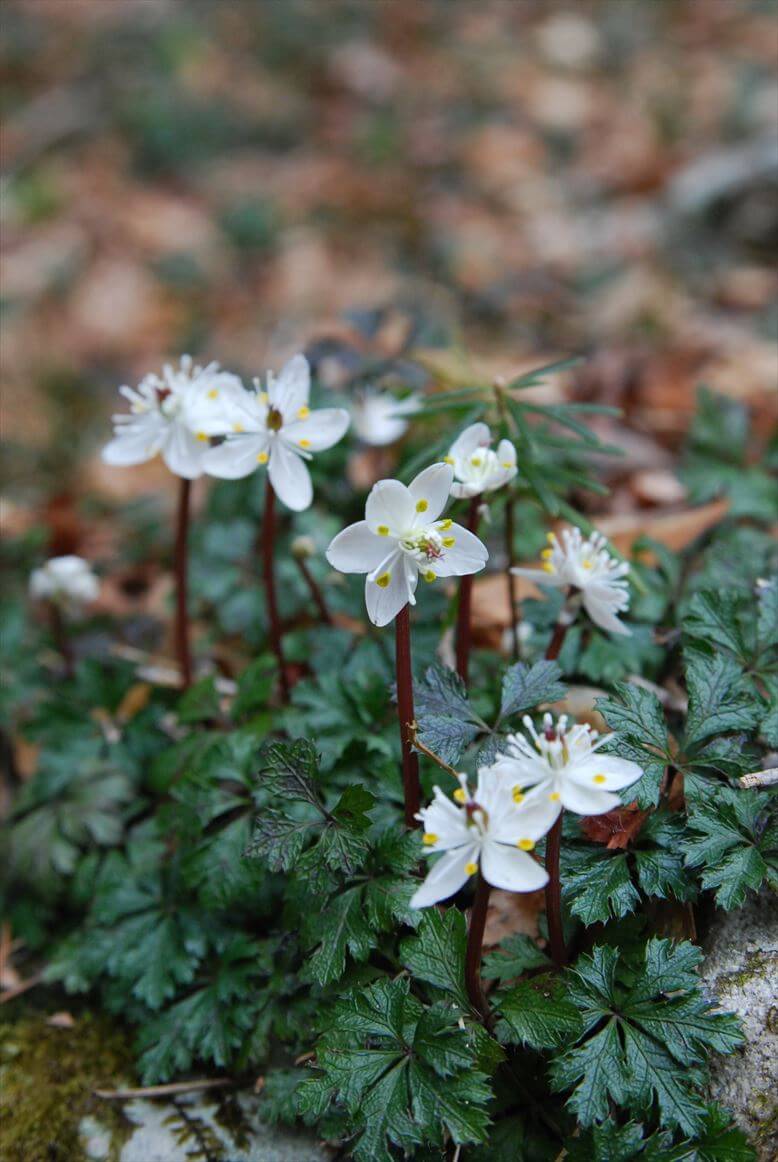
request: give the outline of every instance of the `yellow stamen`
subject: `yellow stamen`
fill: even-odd
[[[545,561],[542,566],[542,570],[550,574],[554,574],[556,570],[554,565],[549,561]]]
[[[422,840],[423,844],[430,846],[434,845],[438,840],[438,835],[434,833],[424,833]]]
[[[219,394],[219,390],[214,388],[210,390],[207,394],[209,399],[214,400],[218,398]]]
[[[385,525],[379,525],[377,528],[378,535],[383,536],[387,536],[389,533],[389,527]]]
[[[304,420],[308,418],[310,414],[310,408],[306,406],[301,406],[298,410],[297,415],[299,420]]]
[[[423,575],[425,581],[430,583],[436,580],[436,574],[431,570],[427,570]]]
[[[453,798],[458,804],[463,804],[467,801],[467,797],[466,793],[463,788],[459,787],[453,793]]]
[[[263,451],[258,454],[256,458],[258,463],[263,464],[267,463],[269,458],[268,453]]]
[[[269,398],[268,393],[264,391],[259,393],[259,400],[262,404],[266,404]]]
[[[304,438],[299,440],[299,446],[303,448],[309,448],[311,441],[308,439]]]
[[[416,512],[421,513],[426,512],[429,506],[427,499],[420,499],[416,504]]]
[[[438,526],[441,531],[448,531],[451,527],[454,521],[450,518],[446,518],[437,522]]]
[[[540,554],[541,559],[545,560],[549,560],[553,555],[553,551],[551,548],[547,548],[542,550]]]
[[[522,838],[517,841],[517,846],[523,851],[529,851],[533,850],[535,846],[535,842],[531,839],[527,838]]]
[[[475,874],[478,869],[477,864],[472,862],[468,862],[465,866],[464,870],[468,876]]]
[[[546,539],[551,545],[555,545],[556,539],[554,532],[548,532],[546,535]]]
[[[456,538],[452,536],[448,536],[450,537],[443,538],[442,541],[443,546],[448,549],[454,546],[456,542]]]
[[[508,469],[514,467],[514,463],[510,461],[503,461],[502,463],[501,461],[501,466],[506,469]]]
[[[233,426],[233,431],[237,433],[241,433],[245,430],[243,425],[240,423],[234,423]]]
[[[477,467],[482,465],[482,458],[477,456],[472,456],[471,461],[472,465]]]
[[[593,776],[593,782],[599,784],[604,784],[607,780],[605,774],[598,773]]]
[[[549,799],[553,802],[559,801],[561,797],[559,792],[551,792],[549,795]]]
[[[591,561],[587,559],[582,562],[582,567],[587,570],[591,570],[593,566]]]
[[[448,455],[443,458],[443,462],[453,466],[455,462],[454,458],[449,455]]]
[[[391,575],[389,572],[385,572],[376,579],[376,584],[382,588],[386,588],[389,584],[391,580]]]
[[[518,804],[524,800],[524,796],[523,791],[521,787],[517,785],[513,788],[512,793],[512,797],[514,802]]]
[[[196,435],[196,439],[201,442],[208,442],[209,436],[203,432],[198,432]]]

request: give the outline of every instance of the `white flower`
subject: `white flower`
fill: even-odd
[[[334,568],[345,573],[366,573],[365,597],[369,619],[377,626],[387,625],[408,603],[415,604],[415,592],[419,575],[429,582],[441,577],[458,576],[479,572],[488,560],[488,550],[475,535],[449,519],[440,519],[449,495],[453,474],[451,466],[439,462],[422,471],[408,487],[396,480],[382,480],[373,487],[366,501],[365,519],[346,528],[333,539],[326,553],[327,559]]]
[[[277,378],[269,373],[266,391],[260,390],[259,382],[255,380],[256,392],[245,391],[237,401],[232,401],[225,424],[223,416],[217,417],[211,428],[201,411],[202,422],[210,435],[226,435],[224,442],[206,452],[203,463],[206,472],[220,478],[235,479],[247,476],[261,466],[267,465],[270,484],[286,506],[295,511],[305,510],[311,504],[313,496],[312,484],[305,461],[311,459],[313,453],[329,449],[341,439],[349,424],[349,415],[344,409],[330,408],[311,411],[309,407],[310,371],[308,362],[303,355],[296,355],[283,368]]]
[[[169,470],[186,479],[198,478],[203,472],[202,460],[209,443],[207,430],[196,427],[192,409],[204,397],[221,410],[229,398],[237,399],[245,390],[237,376],[219,369],[218,364],[212,363],[203,368],[194,364],[189,356],[183,356],[178,369],[166,364],[161,375],[148,374],[135,389],[123,385],[119,390],[130,402],[130,413],[114,415],[115,436],[103,450],[102,457],[105,462],[114,466],[129,466],[144,463],[160,452]]]
[[[555,814],[542,797],[515,796],[486,769],[481,769],[475,793],[471,794],[464,775],[460,776],[460,788],[453,793],[454,803],[436,785],[432,803],[416,816],[424,825],[423,841],[426,854],[443,853],[410,901],[412,907],[419,908],[434,904],[454,894],[479,868],[487,882],[494,887],[511,891],[532,891],[542,888],[549,878],[545,870],[529,854],[554,822]]]
[[[564,808],[584,816],[602,814],[621,805],[620,797],[613,793],[631,785],[642,776],[643,772],[636,762],[598,753],[603,744],[613,738],[613,734],[601,736],[586,724],[575,725],[568,729],[566,716],[561,716],[555,725],[551,714],[544,714],[541,732],[536,730],[528,715],[522,720],[532,739],[532,743],[520,734],[508,736],[506,749],[488,770],[513,794],[520,795],[528,788],[536,788],[531,795],[542,794],[553,807],[555,817]]]
[[[95,600],[99,592],[99,581],[86,560],[74,554],[52,558],[43,566],[34,570],[31,574],[29,584],[29,593],[32,598],[38,600],[49,600],[72,612],[76,612],[83,606]]]
[[[515,574],[530,578],[540,583],[563,589],[570,587],[579,592],[586,612],[594,623],[613,634],[630,635],[631,631],[615,616],[629,607],[629,588],[625,577],[630,568],[628,563],[619,561],[608,553],[606,538],[597,531],[585,540],[579,528],[562,530],[560,542],[554,533],[548,533],[549,547],[542,551],[544,562],[541,570],[516,567],[512,569]]]
[[[422,405],[418,396],[411,395],[400,401],[388,392],[380,392],[368,387],[355,402],[352,409],[354,428],[359,438],[364,442],[373,446],[384,446],[395,442],[404,434],[408,427],[407,417],[419,411]]]
[[[496,490],[514,478],[517,472],[515,447],[506,439],[501,440],[496,451],[491,448],[491,433],[486,423],[478,422],[465,429],[452,446],[445,461],[454,467],[455,480],[450,493],[457,498],[469,498]]]

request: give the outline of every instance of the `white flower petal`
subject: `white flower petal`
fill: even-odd
[[[268,393],[271,403],[281,412],[285,422],[291,422],[295,419],[300,408],[308,405],[310,386],[310,369],[307,359],[301,354],[297,354],[285,364],[278,376],[268,387]]]
[[[377,568],[385,558],[389,547],[387,538],[377,535],[371,531],[366,521],[360,521],[342,530],[332,541],[326,552],[326,560],[337,570],[344,573],[367,573]]]
[[[619,620],[613,610],[613,603],[607,599],[607,596],[597,592],[592,586],[583,590],[583,605],[588,615],[595,624],[611,633],[624,636],[631,636],[631,630]]]
[[[446,547],[443,555],[435,564],[435,573],[441,577],[468,575],[480,571],[488,560],[488,551],[479,538],[462,526],[455,523],[445,532],[446,539],[453,538],[454,544],[450,547]]]
[[[643,771],[637,763],[610,755],[605,755],[595,752],[583,762],[571,764],[567,778],[584,787],[594,787],[601,790],[616,791],[628,787],[642,777]]]
[[[515,575],[527,578],[539,585],[544,585],[554,587],[566,587],[568,583],[565,579],[558,574],[553,573],[549,573],[543,570],[523,567],[511,567],[510,572]]]
[[[174,422],[169,425],[166,439],[162,449],[163,459],[170,470],[184,479],[196,479],[202,474],[204,453],[208,445],[200,440],[181,423]]]
[[[225,479],[238,479],[249,475],[260,467],[260,456],[268,457],[269,437],[264,433],[252,433],[227,439],[221,444],[206,451],[203,457],[203,468],[205,472],[214,477]]]
[[[376,532],[380,529],[387,529],[390,535],[400,536],[411,527],[415,513],[414,501],[407,487],[398,480],[381,480],[373,487],[367,498],[365,516],[369,527]]]
[[[133,466],[147,461],[157,455],[165,441],[168,424],[158,413],[152,413],[128,425],[117,426],[116,436],[102,449],[102,458],[105,463],[114,466]]]
[[[313,410],[306,419],[285,424],[281,433],[283,439],[293,445],[311,452],[318,452],[330,448],[340,440],[349,426],[350,418],[346,410],[334,408]]]
[[[511,802],[495,820],[494,825],[490,827],[490,834],[496,840],[511,844],[517,843],[519,839],[528,839],[535,842],[544,836],[550,829],[561,812],[561,801],[551,799],[547,786],[530,792],[520,803],[515,804],[511,793]]]
[[[513,470],[513,474],[515,474],[516,466],[516,451],[514,446],[508,439],[502,439],[498,446],[497,453],[500,466],[507,471]]]
[[[562,805],[568,810],[583,816],[600,815],[622,805],[618,796],[609,792],[581,786],[569,780],[563,780],[559,787]]]
[[[365,588],[365,598],[368,615],[372,623],[379,627],[387,625],[412,600],[413,592],[406,573],[403,560],[404,554],[398,549],[386,562],[382,573],[374,580],[366,579]],[[383,584],[384,577],[389,579]]]
[[[453,460],[466,459],[473,455],[478,448],[490,446],[491,436],[489,427],[484,422],[478,422],[471,425],[462,432],[450,448],[449,455]]]
[[[451,487],[451,496],[456,499],[467,499],[479,494],[480,488],[477,484],[471,483],[461,483],[455,481]]]
[[[279,499],[292,511],[301,511],[309,507],[313,498],[312,482],[306,465],[303,460],[280,440],[276,439],[271,442],[268,472],[270,482]]]
[[[416,523],[426,525],[436,520],[444,510],[449,498],[454,473],[451,465],[440,462],[432,465],[420,473],[410,484],[408,490],[414,504]]]
[[[468,865],[477,863],[478,848],[474,845],[448,852],[441,857],[430,870],[424,882],[410,899],[410,907],[420,908],[432,905],[450,897],[462,887],[471,874],[467,869]]]
[[[545,886],[549,878],[544,868],[533,859],[530,855],[516,847],[510,847],[487,839],[482,849],[481,865],[484,878],[491,885],[496,888],[510,891],[521,892],[535,891]]]
[[[418,813],[423,825],[425,833],[428,837],[435,836],[434,845],[428,850],[438,852],[473,842],[467,822],[466,812],[455,804],[436,786],[434,799],[428,807]]]

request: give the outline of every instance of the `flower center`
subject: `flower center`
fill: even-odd
[[[444,540],[434,528],[428,528],[423,530],[412,530],[400,539],[400,545],[403,550],[419,563],[424,563],[439,559],[444,555]]]
[[[266,426],[269,431],[278,432],[283,426],[283,414],[276,408],[272,406],[268,409],[266,420]]]

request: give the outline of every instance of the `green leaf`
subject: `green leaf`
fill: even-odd
[[[623,852],[615,853],[603,848],[568,848],[564,856],[562,879],[564,900],[573,914],[579,917],[586,926],[614,918],[621,918],[634,910],[640,900],[639,893],[632,882],[627,857]]]
[[[466,748],[486,726],[471,709],[464,683],[454,671],[446,667],[434,666],[428,669],[422,681],[414,684],[415,711],[422,741],[448,763],[456,763]]]
[[[757,585],[757,598],[758,614],[757,625],[758,639],[762,650],[772,646],[773,650],[778,649],[778,577],[774,577]]]
[[[564,697],[567,688],[559,681],[561,677],[561,670],[556,662],[541,660],[530,667],[520,662],[510,667],[503,676],[500,716],[501,720],[508,716],[522,714],[527,711],[535,709],[541,702],[554,702]]]
[[[306,739],[299,739],[292,742],[270,742],[262,748],[257,776],[261,786],[270,791],[274,796],[308,803],[321,810],[321,799],[316,784],[318,772],[318,759],[316,748]]]
[[[300,1086],[301,1109],[322,1114],[326,1102],[340,1099],[353,1118],[352,1124],[359,1136],[352,1153],[360,1162],[391,1161],[390,1144],[408,1152],[421,1143],[442,1148],[444,1127],[456,1145],[483,1142],[489,1122],[485,1107],[491,1096],[484,1074],[479,1071],[475,1037],[459,1024],[457,1011],[440,1004],[425,1009],[411,993],[408,979],[383,980],[352,994],[334,1007],[330,1031],[323,1035],[316,1048],[316,1062],[321,1075]]]
[[[667,765],[672,762],[669,738],[662,705],[652,691],[630,683],[618,683],[611,698],[596,699],[595,707],[602,714],[610,728],[617,732],[617,736],[603,747],[603,751],[636,762],[645,772],[633,791],[639,807],[653,806],[658,802],[660,785]]]
[[[757,891],[765,879],[775,882],[778,877],[778,830],[774,823],[775,797],[768,798],[758,790],[736,790],[720,787],[707,799],[689,801],[689,834],[680,843],[688,867],[702,869],[701,884],[704,889],[714,891],[717,904],[728,910],[741,906],[750,890]]]
[[[220,701],[213,677],[207,677],[193,684],[181,697],[178,704],[178,717],[180,722],[188,724],[202,722],[218,718],[220,713]]]
[[[706,644],[716,645],[729,651],[741,662],[746,660],[752,652],[746,638],[743,594],[736,590],[717,590],[700,591],[694,594],[683,622],[683,629],[687,634],[702,639]]]
[[[700,1093],[706,1077],[702,1065],[710,1051],[730,1053],[743,1042],[735,1017],[719,1011],[702,995],[695,972],[702,954],[690,944],[652,938],[646,946],[642,965],[626,964],[624,954],[613,948],[596,947],[591,957],[582,956],[568,975],[567,995],[581,1013],[584,1032],[580,1041],[551,1063],[552,1086],[558,1090],[571,1090],[567,1103],[584,1127],[609,1119],[611,1101],[647,1118],[657,1108],[660,1125],[693,1136],[703,1128],[708,1113]]]
[[[552,975],[548,974],[521,982],[502,995],[499,1000],[499,1012],[502,1018],[497,1028],[497,1035],[501,1041],[516,1044],[523,1044],[535,1049],[549,1049],[579,1038],[584,1027],[579,1011],[566,997],[564,987],[560,981]]]
[[[548,967],[550,962],[547,956],[530,937],[524,934],[512,934],[504,939],[497,949],[489,951],[483,958],[481,974],[483,978],[503,981],[513,979],[530,970]]]
[[[686,679],[689,696],[689,705],[684,746],[687,752],[692,752],[705,741],[715,735],[738,730],[750,730],[760,720],[758,703],[746,686],[742,672],[734,659],[720,653],[710,656],[699,651],[685,650]]]
[[[448,993],[464,1011],[470,1008],[464,982],[464,961],[466,941],[466,931],[464,917],[456,908],[450,908],[444,914],[432,909],[425,910],[417,935],[402,942],[400,952],[402,962],[417,979],[433,985],[444,992]]]

